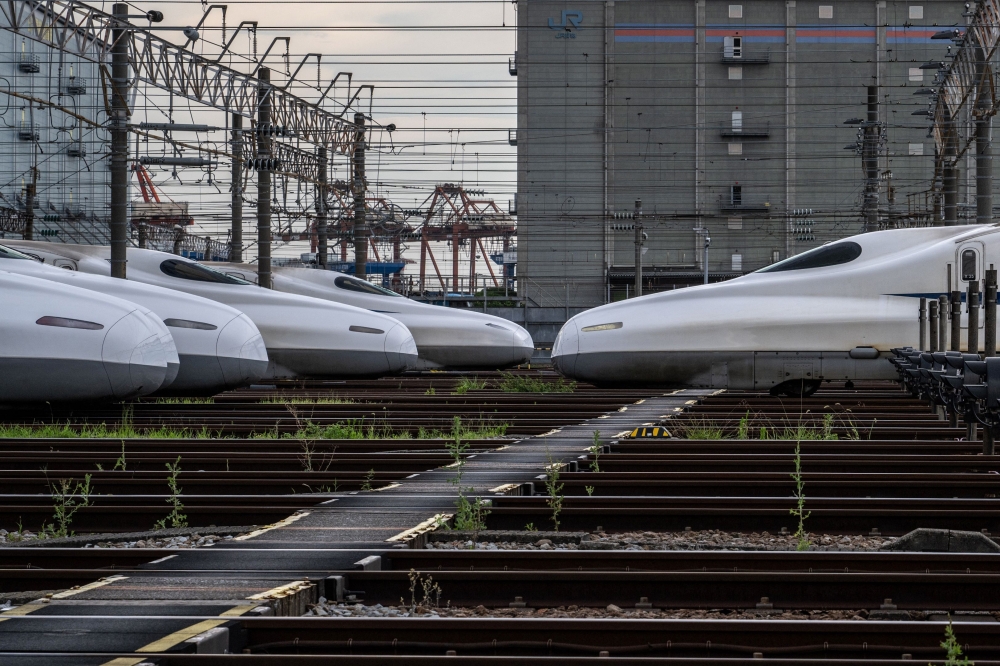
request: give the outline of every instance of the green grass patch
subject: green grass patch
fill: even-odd
[[[470,391],[477,391],[487,389],[487,382],[476,377],[462,377],[456,385],[452,392],[455,395],[462,395],[466,394]]]
[[[324,439],[368,440],[395,439],[451,439],[455,437],[456,429],[437,429],[420,427],[415,434],[405,430],[395,430],[388,426],[371,422],[366,423],[364,419],[353,419],[329,424],[319,424],[310,422],[293,433],[285,433],[279,437],[285,439],[317,440]],[[459,439],[478,439],[504,436],[510,424],[481,421],[460,424],[457,431]],[[257,433],[253,438],[278,438],[274,431],[267,433]]]
[[[679,437],[688,439],[709,440],[725,439],[722,426],[708,421],[702,421],[700,422],[694,422],[689,425],[685,425],[678,429],[677,433]]]
[[[715,421],[704,419],[695,419],[676,427],[676,436],[689,439],[715,440],[724,439],[757,440],[814,441],[834,441],[840,439],[834,429],[837,425],[835,414],[824,414],[820,423],[815,422],[791,424],[786,420],[774,421],[767,419],[757,419],[748,412],[737,423],[735,429],[730,429],[730,421]],[[857,439],[857,431],[848,427],[848,439]]]
[[[354,404],[355,400],[335,396],[321,397],[281,397],[280,396],[261,399],[257,404],[274,404],[315,405],[339,405]]]
[[[577,385],[575,381],[567,381],[561,377],[553,381],[549,381],[541,378],[507,372],[502,372],[500,380],[495,383],[495,387],[504,393],[570,393],[574,391]]]
[[[496,423],[488,421],[466,423],[458,422],[458,425],[448,430],[418,428],[416,439],[454,439],[456,431],[459,439],[479,439],[499,437],[503,437],[510,425],[506,423]]]
[[[155,404],[176,404],[180,405],[201,404],[214,404],[215,402],[214,397],[163,397],[155,399]]]
[[[165,426],[150,428],[138,428],[129,422],[118,424],[86,424],[76,425],[68,423],[36,424],[0,424],[0,438],[101,438],[124,439],[209,439],[218,437],[218,433],[206,429],[196,430],[173,428]]]

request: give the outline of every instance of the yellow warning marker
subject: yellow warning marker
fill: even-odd
[[[63,599],[110,584],[127,579],[127,576],[117,575],[103,578],[95,582],[81,586],[77,586],[65,591],[57,593],[52,595],[51,599]]]
[[[672,435],[667,429],[661,426],[655,426],[651,427],[640,427],[633,430],[625,437],[629,439],[650,438],[670,438]]]
[[[225,624],[228,620],[205,620],[175,632],[137,649],[136,653],[142,653],[165,652],[180,643],[195,637],[218,626]]]

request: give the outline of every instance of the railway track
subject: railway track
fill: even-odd
[[[42,436],[48,424],[132,429],[139,437],[27,437],[0,439],[0,525],[52,520],[52,480],[91,478],[93,502],[73,514],[73,529],[79,534],[147,529],[168,512],[171,495],[166,466],[180,456],[183,470],[176,479],[189,524],[207,534],[210,525],[266,525],[298,511],[299,521],[247,541],[197,549],[28,547],[0,548],[0,597],[76,587],[70,595],[0,613],[0,660],[14,664],[136,663],[135,654],[155,664],[429,663],[446,655],[457,663],[582,663],[607,656],[625,663],[705,663],[874,664],[911,659],[943,663],[942,639],[949,614],[967,654],[981,664],[1000,663],[997,554],[822,551],[621,550],[613,535],[633,531],[727,530],[735,533],[794,532],[796,446],[811,535],[899,536],[919,527],[1000,534],[1000,456],[981,456],[982,446],[891,385],[827,387],[811,398],[788,400],[751,392],[669,400],[669,391],[603,391],[580,385],[571,393],[507,394],[496,388],[500,375],[487,375],[487,389],[457,394],[458,375],[355,382],[284,382],[218,396],[213,402],[138,402],[129,407],[18,414],[18,421]],[[519,531],[550,526],[556,487],[561,531],[600,532],[613,550],[424,550],[419,532],[404,532],[427,516],[454,512],[454,416],[466,426],[462,458],[476,493],[490,500],[483,527]],[[432,577],[454,617],[436,617],[429,606],[409,617],[292,617],[322,596],[344,608],[394,605],[410,596],[411,576]],[[361,439],[306,436],[336,424],[369,424]],[[623,438],[631,426],[664,423],[674,439]],[[545,484],[550,446],[564,462],[554,486]],[[857,613],[855,621],[772,619],[838,613]],[[504,424],[503,436],[476,437],[476,429]],[[141,436],[163,427],[172,429],[170,440]],[[250,590],[268,590],[258,602],[245,599]],[[700,613],[756,619],[698,619]],[[255,604],[284,617],[258,617]],[[222,646],[234,654],[195,654]],[[114,469],[123,452],[127,470]],[[294,582],[303,592],[281,592]]]
[[[941,657],[940,639],[946,622],[724,621],[603,619],[597,620],[547,620],[512,618],[503,621],[472,619],[373,620],[342,618],[250,618],[234,620],[222,619],[211,621],[229,632],[229,646],[249,655],[279,655],[288,661],[250,661],[246,663],[318,663],[300,658],[306,655],[340,655],[355,658],[365,655],[391,655],[402,664],[404,657],[425,655],[439,658],[452,651],[455,657],[527,657],[541,658],[562,657],[659,658],[672,663],[686,663],[679,658],[708,663],[716,659],[765,659],[808,660],[775,663],[811,663],[831,659],[862,663],[904,659],[937,660]],[[957,625],[964,638],[966,653],[978,662],[999,657],[994,628],[984,623],[964,623]],[[28,615],[8,620],[24,632],[57,631],[66,625],[66,617]],[[92,644],[115,632],[116,617],[74,618]],[[135,633],[154,637],[164,625],[182,627],[199,617],[153,617],[135,621]],[[200,657],[166,653],[164,664],[242,663],[243,655]],[[21,642],[12,636],[11,647],[16,650]]]

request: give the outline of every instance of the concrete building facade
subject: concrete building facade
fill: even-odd
[[[879,219],[881,227],[929,224],[933,215],[934,143],[928,135],[927,104],[937,71],[926,63],[946,61],[951,41],[931,38],[943,29],[965,25],[964,3],[951,1],[651,0],[558,1],[519,0],[516,56],[518,177],[518,286],[534,305],[588,307],[625,296],[626,285],[634,281],[635,234],[627,217],[640,199],[645,234],[642,261],[648,291],[702,282],[704,238],[709,235],[708,268],[712,281],[740,275],[828,241],[861,232],[864,177],[857,144],[860,121],[867,117],[868,86],[875,86],[882,137],[879,155]],[[961,170],[960,201],[974,209],[974,165]]]
[[[107,243],[110,208],[108,157],[110,137],[106,129],[106,92],[99,67],[94,63],[47,47],[8,29],[0,29],[0,83],[4,87],[0,99],[0,142],[3,158],[0,162],[0,209],[24,213],[28,189],[34,182],[34,233],[36,239],[70,242]],[[6,15],[1,14],[1,28]]]

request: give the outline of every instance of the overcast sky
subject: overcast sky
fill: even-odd
[[[516,127],[516,79],[508,74],[507,59],[514,53],[515,4],[500,1],[452,2],[231,2],[226,15],[227,39],[240,21],[258,21],[257,52],[261,56],[276,36],[292,38],[287,60],[283,42],[275,46],[265,63],[272,69],[272,81],[285,84],[287,68],[293,71],[308,53],[322,53],[319,82],[324,89],[337,72],[352,72],[354,89],[363,84],[375,85],[371,116],[379,128],[394,124],[398,128],[391,136],[382,129],[374,129],[369,137],[373,149],[368,156],[368,180],[373,191],[408,209],[423,201],[438,182],[464,183],[467,188],[482,189],[505,208],[516,185],[515,149],[507,144],[507,130]],[[176,179],[167,170],[153,174],[163,191],[174,200],[188,200],[218,222],[203,224],[204,232],[219,232],[228,201],[229,167],[220,165],[220,172],[210,176],[193,169],[179,171]],[[157,9],[164,13],[163,26],[180,27],[198,24],[207,6],[199,2],[136,3],[141,10]],[[141,85],[136,117],[163,122],[171,103],[166,94]],[[173,121],[225,124],[223,112],[206,111],[179,99],[173,99]],[[222,39],[222,13],[215,9],[206,22],[195,50],[216,57]],[[295,83],[295,93],[308,99],[316,99],[317,67],[313,58],[302,69]],[[227,58],[234,68],[248,72],[253,43],[245,30],[232,45],[238,57]],[[222,146],[223,132],[197,136],[204,146]],[[302,193],[296,184],[280,194],[291,203]],[[159,35],[176,43],[184,43],[181,32],[164,30]],[[338,84],[335,98],[342,103],[346,100],[346,86]],[[294,244],[282,253],[298,254],[302,245]],[[141,145],[140,150],[157,151],[160,147]],[[367,113],[367,92],[362,105]],[[110,12],[110,1],[101,5]]]

